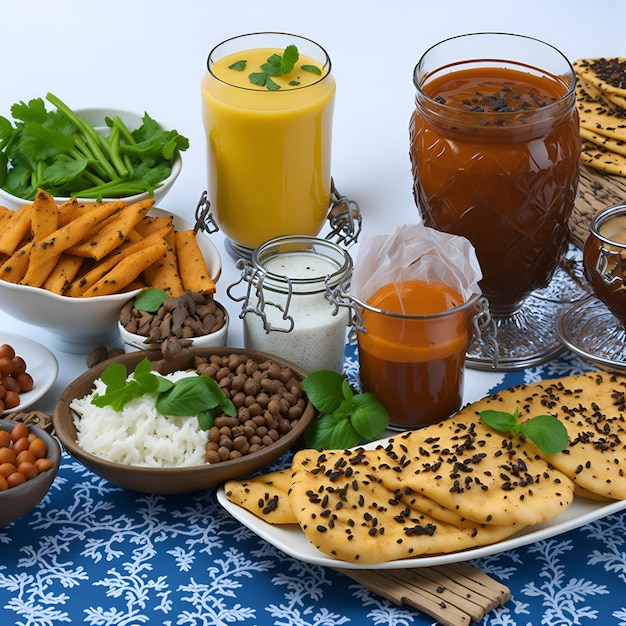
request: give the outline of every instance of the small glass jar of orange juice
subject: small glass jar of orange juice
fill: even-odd
[[[466,238],[432,229],[420,223],[399,227],[389,235],[378,235],[362,241],[348,294],[333,290],[332,299],[338,305],[348,306],[352,311],[352,324],[356,334],[361,387],[363,391],[373,393],[386,408],[390,418],[390,427],[402,430],[416,428],[446,419],[460,408],[463,397],[466,354],[471,341],[479,340],[494,357],[494,366],[497,355],[497,342],[487,303],[478,285],[482,275],[472,244]]]
[[[360,382],[364,391],[374,393],[390,414],[390,428],[405,430],[437,422],[452,415],[461,407],[463,397],[465,356],[473,331],[473,323],[478,329],[488,314],[485,300],[478,293],[465,302],[455,289],[440,281],[407,280],[399,283],[390,283],[382,287],[365,302],[352,297],[358,308],[357,336]]]

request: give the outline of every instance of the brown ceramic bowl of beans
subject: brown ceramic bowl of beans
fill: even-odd
[[[22,422],[6,419],[0,419],[0,529],[30,512],[42,502],[54,480],[59,468],[61,456],[61,450],[56,440],[47,431],[35,426],[27,426]]]
[[[134,491],[159,494],[176,494],[192,492],[217,486],[229,479],[241,479],[267,468],[298,443],[306,428],[318,415],[302,390],[301,382],[307,373],[298,366],[266,353],[229,347],[192,348],[176,359],[165,359],[159,350],[131,352],[99,363],[74,380],[63,392],[53,412],[54,430],[66,451],[100,477],[118,486]],[[94,393],[106,394],[107,387],[102,384],[101,374],[113,363],[124,365],[130,378],[136,366],[146,358],[151,361],[152,371],[167,377],[206,376],[213,379],[236,408],[236,418],[215,409],[213,426],[205,430],[199,429],[197,417],[173,418],[152,415],[157,409],[141,406],[142,435],[136,434],[139,429],[132,424],[134,407],[129,402],[124,409],[104,419],[93,419],[91,406]],[[149,424],[145,423],[145,415],[151,416]],[[181,432],[187,433],[183,445]],[[176,442],[171,453],[171,441]],[[99,433],[100,428],[111,429]]]

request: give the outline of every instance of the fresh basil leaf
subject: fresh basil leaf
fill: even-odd
[[[321,450],[330,448],[331,435],[336,425],[336,422],[332,415],[326,414],[320,416],[309,424],[303,436],[304,442],[307,447],[312,449]]]
[[[524,435],[535,443],[541,450],[547,454],[556,454],[566,448],[569,442],[567,430],[561,421],[550,415],[540,415],[532,418],[521,425],[521,431]]]
[[[175,382],[170,379],[166,378],[162,376],[156,376],[158,383],[156,390],[157,393],[161,393],[166,391],[175,385]]]
[[[210,409],[208,410],[199,412],[197,417],[200,428],[205,431],[210,429],[213,426],[215,418],[215,409]]]
[[[330,436],[329,448],[334,449],[347,449],[355,446],[359,444],[362,438],[352,425],[350,417],[346,417],[337,421],[333,430]]]
[[[134,303],[134,307],[140,311],[153,312],[158,311],[162,304],[168,297],[167,293],[163,290],[158,288],[149,288],[140,292],[136,297]]]
[[[153,372],[152,364],[150,360],[145,356],[135,367],[134,373],[134,377],[140,376],[145,374],[149,374]]]
[[[343,396],[347,402],[352,402],[353,398],[354,398],[354,394],[351,387],[349,382],[346,378],[342,377],[342,385],[341,389]]]
[[[371,441],[380,437],[381,433],[389,426],[389,416],[387,411],[373,393],[364,393],[355,396],[353,402],[356,407],[352,413],[351,421],[354,428],[364,439]]]
[[[318,370],[309,374],[303,379],[302,384],[305,392],[308,398],[317,410],[324,414],[331,414],[337,410],[344,399],[343,387],[345,378],[336,372],[329,370]]]
[[[157,397],[156,407],[158,411],[165,415],[178,416],[187,416],[196,415],[201,412],[210,408],[213,408],[219,404],[220,398],[215,396],[202,379],[209,377],[190,376],[178,380],[175,385],[161,394]]]
[[[480,419],[493,429],[503,432],[510,432],[518,426],[517,413],[517,408],[516,413],[512,414],[505,412],[490,410],[485,410],[480,412]]]
[[[222,412],[229,416],[233,417],[237,416],[238,412],[237,409],[231,400],[225,397],[218,405]]]
[[[126,369],[121,363],[110,363],[103,371],[100,376],[102,380],[108,387],[119,388],[125,385],[128,374]]]
[[[134,375],[134,379],[138,384],[144,394],[149,394],[156,393],[159,388],[159,377],[152,372],[146,373],[137,373],[137,371]]]

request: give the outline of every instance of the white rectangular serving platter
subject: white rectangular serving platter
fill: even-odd
[[[272,525],[239,506],[229,501],[222,486],[217,491],[218,502],[235,518],[257,535],[283,552],[301,561],[322,566],[350,569],[398,569],[436,566],[479,558],[520,547],[564,533],[606,516],[626,509],[626,500],[607,503],[576,497],[573,502],[560,516],[544,523],[528,527],[505,540],[481,547],[457,552],[392,561],[379,564],[359,564],[335,559],[323,553],[313,546],[297,525]]]
[[[491,555],[513,549],[556,536],[612,514],[626,509],[626,500],[602,502],[575,496],[571,505],[559,516],[543,523],[527,527],[503,541],[476,548],[430,556],[403,559],[377,564],[359,564],[336,559],[319,551],[308,539],[297,524],[279,525],[270,524],[243,508],[229,501],[221,485],[216,493],[219,504],[236,519],[257,535],[286,554],[301,561],[322,566],[349,569],[399,569],[429,567],[470,560]],[[384,439],[362,446],[366,448],[385,444]]]

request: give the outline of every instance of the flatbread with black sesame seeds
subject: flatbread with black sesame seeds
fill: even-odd
[[[568,477],[553,468],[525,444],[521,438],[498,432],[488,427],[478,418],[473,405],[468,405],[452,418],[420,430],[406,432],[391,438],[377,460],[379,476],[388,489],[408,488],[427,497],[477,523],[526,526],[544,522],[560,515],[573,501],[573,483]]]
[[[623,98],[626,97],[626,58],[616,57],[611,58],[600,57],[596,58],[579,59],[572,64],[577,75],[583,78],[603,92],[614,94]]]
[[[472,405],[472,410],[478,412],[488,408],[512,412],[518,406],[521,421],[542,414],[548,414],[558,418],[566,427],[569,437],[569,445],[562,453],[546,455],[530,441],[526,441],[526,446],[570,478],[580,489],[581,494],[595,495],[595,499],[626,500],[626,376],[604,371],[596,371],[514,387],[500,392]]]
[[[379,444],[347,451],[300,450],[295,456],[290,469],[253,479],[262,490],[263,497],[257,496],[257,510],[277,493],[312,544],[325,554],[344,561],[368,564],[460,551],[502,541],[526,527],[550,521],[564,512],[577,496],[598,501],[626,500],[626,376],[599,371],[512,387],[465,406],[453,418],[421,429],[400,433]],[[548,456],[524,436],[497,432],[479,420],[481,411],[489,409],[514,413],[517,407],[521,421],[543,414],[553,415],[565,425],[570,441],[565,451]],[[249,481],[243,481],[251,503]],[[259,516],[272,524],[272,517]]]
[[[251,512],[258,517],[271,524],[296,524],[297,520],[289,503],[287,495],[291,482],[291,468],[277,470],[242,481],[232,480],[225,482],[224,489],[226,497],[232,502]]]
[[[580,158],[581,162],[593,168],[609,174],[621,176],[626,176],[626,156],[608,149],[600,145],[586,141],[583,141],[581,145],[581,153]]]
[[[501,541],[518,531],[521,527],[479,524],[465,520],[456,525],[436,519],[411,505],[411,496],[401,489],[391,491],[377,478],[378,469],[371,461],[377,457],[372,450],[355,449],[346,451],[324,451],[302,450],[295,455],[292,465],[293,474],[289,500],[302,530],[312,544],[323,553],[343,561],[366,564],[376,564],[412,557],[458,551]]]
[[[586,128],[581,127],[580,132],[582,139],[589,144],[593,144],[611,152],[626,157],[626,134],[624,139],[620,140],[593,132]],[[589,145],[589,149],[592,150],[593,146]]]
[[[579,59],[573,63],[577,79],[576,86],[576,104],[579,116],[580,135],[583,140],[581,154],[581,162],[597,170],[613,175],[626,176],[626,98],[626,60],[619,58],[612,59],[599,58],[595,59]]]

